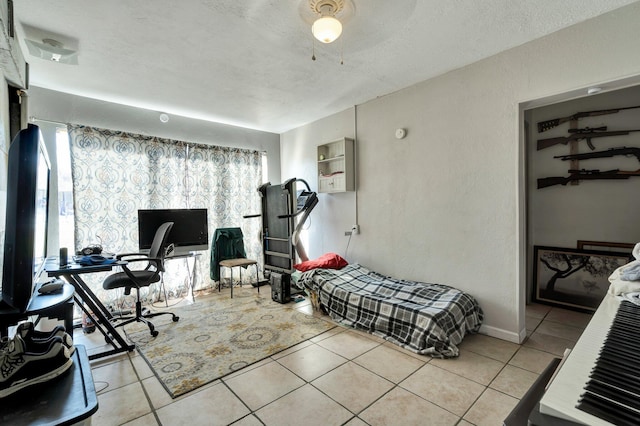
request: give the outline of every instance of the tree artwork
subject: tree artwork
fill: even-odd
[[[546,252],[540,258],[540,262],[544,264],[547,268],[554,272],[546,284],[546,291],[554,291],[555,285],[558,279],[566,278],[579,271],[584,270],[595,277],[601,277],[608,276],[614,270],[620,266],[619,259],[614,257],[605,257],[563,253],[557,252]]]
[[[534,246],[534,257],[536,261],[533,278],[534,284],[533,300],[569,308],[585,312],[593,312],[598,308],[606,294],[610,284],[607,279],[616,269],[630,261],[630,255],[622,252],[588,250],[541,246]]]

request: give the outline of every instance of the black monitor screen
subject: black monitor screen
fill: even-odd
[[[148,250],[151,246],[156,231],[161,224],[167,222],[173,222],[174,224],[168,238],[168,244],[174,244],[174,253],[180,254],[192,251],[202,251],[208,249],[208,228],[207,209],[150,209],[146,210],[138,210],[138,226],[139,248],[142,251]]]
[[[34,281],[40,273],[46,256],[47,244],[47,220],[50,165],[45,145],[38,126],[30,124],[18,133],[9,147],[7,171],[5,234],[1,267],[2,271],[2,302],[18,311],[23,312],[31,299]]]

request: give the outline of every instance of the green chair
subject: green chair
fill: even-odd
[[[242,230],[236,227],[234,228],[218,228],[215,232],[211,244],[210,278],[215,281],[218,281],[218,290],[221,291],[221,268],[225,267],[230,269],[231,291],[231,298],[233,298],[233,272],[234,268],[239,267],[246,269],[249,265],[254,265],[256,273],[256,281],[255,286],[259,288],[259,280],[258,261],[251,259],[247,259],[246,254]],[[240,269],[240,284],[242,287],[242,269]]]

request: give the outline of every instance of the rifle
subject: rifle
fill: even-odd
[[[582,129],[570,129],[571,135],[566,137],[559,137],[544,139],[539,139],[537,142],[537,150],[541,150],[558,144],[568,144],[570,141],[586,139],[588,145],[591,150],[595,150],[595,148],[591,142],[592,138],[596,138],[612,136],[627,135],[632,132],[638,132],[640,129],[617,131],[606,131],[607,127],[591,128],[587,127]]]
[[[556,127],[560,124],[573,120],[577,120],[584,117],[596,116],[617,113],[620,111],[630,109],[640,108],[640,106],[634,106],[628,107],[604,110],[599,110],[583,112],[579,112],[570,116],[539,122],[537,124],[539,134],[552,128]]]
[[[640,176],[640,171],[634,172],[622,172],[617,169],[601,172],[598,170],[587,170],[583,169],[581,170],[569,170],[570,175],[567,177],[553,177],[541,178],[537,180],[537,188],[539,189],[556,185],[565,185],[571,181],[582,180],[619,179],[628,179],[636,174],[626,174],[629,173],[636,173]]]
[[[640,148],[631,148],[623,147],[621,148],[612,148],[604,151],[600,151],[588,153],[576,154],[554,156],[554,158],[559,158],[563,161],[572,160],[582,160],[594,158],[604,158],[616,156],[629,156],[631,155],[636,156],[640,162]]]

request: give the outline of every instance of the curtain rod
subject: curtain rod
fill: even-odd
[[[48,123],[53,124],[57,124],[67,126],[67,123],[63,123],[63,122],[49,120],[43,119],[38,118],[33,116],[29,116],[28,119],[29,122],[33,122],[36,121]]]
[[[66,127],[69,123],[64,123],[62,122],[44,119],[41,119],[34,116],[29,116],[27,121],[31,122],[38,121],[53,124],[62,125]],[[267,150],[263,150],[261,151],[256,149],[259,153],[263,154],[267,154]],[[195,142],[188,142],[184,141],[184,143],[189,144],[189,143],[194,144],[201,144],[203,143]],[[230,148],[234,148],[231,146],[226,146],[226,147]],[[203,144],[206,145],[210,145],[208,144]]]

